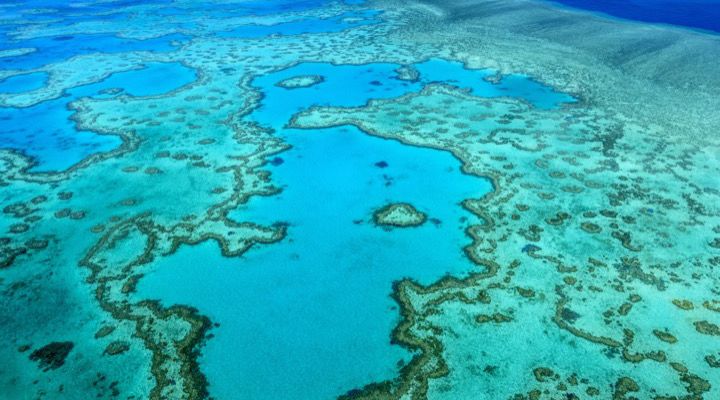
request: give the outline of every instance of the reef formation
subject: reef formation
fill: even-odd
[[[290,89],[305,88],[310,87],[323,82],[324,78],[318,75],[305,75],[301,76],[297,76],[288,78],[277,83],[278,86],[283,88]]]
[[[720,65],[720,37],[676,28],[611,20],[534,1],[447,0],[431,1],[378,0],[366,3],[329,3],[319,7],[270,13],[216,14],[190,1],[171,6],[149,3],[111,11],[94,9],[80,19],[31,21],[30,15],[62,15],[62,11],[27,10],[9,27],[14,48],[0,51],[4,61],[43,53],[22,42],[52,37],[62,41],[77,35],[119,35],[130,43],[172,35],[189,35],[166,51],[140,50],[78,54],[27,69],[0,69],[0,81],[31,72],[48,74],[42,87],[26,92],[0,92],[1,107],[17,111],[62,98],[66,92],[130,71],[142,71],[150,63],[177,63],[196,72],[195,81],[183,82],[164,93],[140,96],[112,90],[77,98],[65,104],[77,129],[119,139],[117,148],[89,154],[65,170],[33,171],[42,164],[24,149],[3,145],[0,154],[2,212],[0,244],[0,359],[11,368],[0,371],[0,385],[9,398],[27,397],[201,399],[213,394],[200,362],[203,345],[220,329],[204,309],[135,297],[137,285],[162,260],[183,247],[214,241],[224,257],[237,257],[260,248],[268,252],[293,229],[282,223],[265,225],[228,217],[251,200],[281,194],[268,169],[289,146],[275,131],[247,117],[263,107],[263,95],[252,82],[259,77],[293,67],[300,60],[337,65],[397,64],[398,80],[411,85],[423,76],[411,66],[432,59],[457,61],[470,70],[493,69],[486,82],[497,83],[512,74],[521,74],[578,100],[545,109],[517,96],[483,97],[448,82],[427,82],[418,90],[349,107],[317,104],[280,123],[298,131],[352,125],[368,135],[450,153],[462,163],[463,173],[492,180],[494,191],[482,197],[465,199],[462,206],[480,221],[465,228],[469,243],[463,250],[474,269],[427,285],[408,276],[387,288],[399,308],[398,323],[387,340],[410,351],[411,360],[397,365],[397,377],[383,382],[361,382],[336,394],[344,398],[520,399],[603,398],[711,399],[720,397],[720,298],[717,269],[720,265]],[[379,214],[379,224],[420,225],[426,217],[409,205],[393,204]],[[303,76],[279,82],[280,88],[296,90],[324,83],[320,76]],[[313,31],[304,25],[316,22],[333,26],[326,31]],[[175,13],[167,24],[160,11]]]
[[[420,211],[410,204],[406,203],[392,203],[380,208],[373,213],[373,220],[376,225],[381,226],[405,228],[406,227],[414,227],[422,225],[427,220],[427,215]]]

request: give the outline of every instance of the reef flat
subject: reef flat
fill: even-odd
[[[9,398],[358,398],[504,399],[610,398],[709,399],[720,397],[720,298],[717,269],[720,265],[720,70],[720,37],[679,28],[616,20],[529,0],[376,0],[367,2],[153,2],[117,7],[92,2],[73,10],[2,5],[0,76],[0,195],[3,213],[0,222],[0,392]],[[403,201],[438,219],[437,223],[386,231],[363,223],[378,205]],[[22,128],[43,115],[32,132]]]

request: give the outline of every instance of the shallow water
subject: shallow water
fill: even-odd
[[[48,74],[44,72],[38,72],[34,73],[13,76],[0,81],[0,93],[20,93],[34,90],[42,88],[46,83],[48,78]]]
[[[410,147],[394,141],[370,137],[351,127],[304,131],[282,128],[294,113],[313,105],[351,107],[364,105],[369,99],[390,98],[417,91],[426,83],[441,81],[468,89],[482,97],[517,96],[546,107],[571,97],[554,93],[534,82],[496,87],[482,78],[492,72],[464,69],[462,64],[433,60],[417,65],[421,80],[412,83],[398,79],[395,71],[400,65],[380,64],[357,66],[306,63],[258,78],[253,83],[265,95],[259,108],[247,117],[277,131],[293,149],[272,157],[270,170],[273,181],[283,188],[282,194],[268,198],[257,198],[230,214],[231,219],[269,225],[288,224],[289,234],[281,243],[251,251],[238,260],[222,258],[216,245],[209,243],[180,250],[177,254],[158,263],[138,286],[138,298],[160,299],[163,304],[190,304],[221,324],[201,357],[201,368],[208,377],[212,396],[229,399],[238,393],[246,398],[333,398],[363,384],[392,378],[400,363],[407,363],[410,355],[387,341],[399,315],[390,297],[393,282],[406,276],[427,284],[447,275],[462,276],[476,268],[461,251],[470,241],[463,231],[478,219],[459,205],[464,199],[479,198],[492,191],[490,181],[461,173],[459,162],[447,152]],[[372,211],[394,201],[411,203],[432,220],[423,226],[405,231],[374,226]],[[324,81],[308,88],[288,89],[276,85],[284,79],[308,75],[320,75]]]
[[[178,63],[149,63],[141,69],[116,73],[97,83],[77,87],[69,90],[60,98],[43,102],[31,107],[21,108],[0,108],[0,119],[4,122],[0,130],[0,146],[17,150],[33,158],[36,163],[31,171],[62,171],[78,163],[92,154],[110,152],[122,143],[117,136],[106,136],[84,129],[78,130],[76,124],[71,118],[74,112],[69,106],[76,100],[83,97],[106,98],[122,95],[139,96],[149,96],[165,94],[195,81],[196,72]],[[31,86],[25,86],[23,92],[32,90]],[[105,92],[110,89],[119,89],[111,93]],[[45,74],[39,73],[41,77]]]
[[[337,32],[355,27],[377,23],[380,21],[374,18],[378,13],[374,11],[366,11],[364,12],[354,12],[346,13],[330,18],[305,18],[294,21],[281,23],[270,25],[246,25],[227,31],[219,32],[218,36],[222,37],[241,38],[257,38],[276,34],[279,35],[294,35],[310,33],[326,33]]]
[[[113,35],[91,34],[81,34],[77,35],[68,35],[45,37],[12,43],[0,43],[0,50],[22,47],[35,48],[36,52],[27,55],[12,57],[0,58],[0,67],[12,69],[32,69],[80,55],[96,53],[118,53],[134,51],[142,51],[165,52],[175,50],[179,44],[188,40],[188,36],[180,34],[174,34],[142,40],[123,38]]]
[[[266,95],[259,110],[248,117],[276,130],[293,148],[272,158],[277,166],[269,167],[274,181],[284,189],[281,195],[258,199],[230,214],[233,219],[269,225],[280,223],[289,224],[289,235],[280,244],[253,250],[240,259],[223,259],[213,243],[185,249],[160,263],[138,287],[139,298],[159,298],[164,304],[185,303],[208,311],[220,325],[213,341],[204,351],[201,366],[211,381],[210,392],[219,398],[230,398],[238,393],[237,384],[241,382],[240,396],[251,398],[333,398],[363,383],[392,378],[399,362],[407,362],[410,356],[398,347],[389,346],[388,335],[397,321],[397,310],[390,298],[392,282],[407,275],[428,283],[446,274],[462,275],[473,267],[461,252],[468,240],[462,231],[473,217],[460,206],[462,199],[484,196],[491,188],[486,180],[461,174],[459,163],[448,153],[409,147],[396,142],[370,137],[352,128],[306,131],[281,129],[293,113],[314,104],[352,106],[363,105],[369,98],[396,97],[419,86],[392,78],[398,65],[334,66],[327,64],[303,64],[289,69],[261,77],[254,82]],[[372,211],[390,202],[410,202],[437,221],[409,231],[388,231],[372,223]],[[309,88],[287,90],[274,85],[281,80],[306,73],[324,76],[324,82]],[[342,357],[350,349],[353,357]]]
[[[420,80],[425,84],[434,82],[456,86],[470,91],[475,96],[492,98],[497,97],[509,97],[522,98],[534,106],[543,109],[553,109],[564,103],[572,103],[576,101],[573,97],[565,93],[555,91],[550,87],[537,82],[526,76],[515,74],[499,77],[497,83],[487,80],[496,74],[491,70],[477,70],[465,68],[462,63],[448,61],[440,59],[432,59],[415,66],[420,74]]]
[[[610,13],[615,19],[539,1],[448,0],[423,2],[290,0],[59,2],[41,0],[0,5],[0,356],[0,391],[6,398],[263,399],[328,399],[347,394],[354,399],[656,398],[715,398],[720,396],[716,339],[720,331],[717,267],[720,263],[720,195],[717,128],[720,45],[712,34],[643,23],[659,22],[703,28],[715,9],[698,14],[696,2],[677,13],[672,2],[584,3],[578,7]]]
[[[471,215],[460,208],[461,199],[483,195],[489,190],[488,182],[461,174],[458,163],[450,154],[404,146],[396,142],[369,137],[352,128],[320,131],[289,133],[293,149],[281,155],[285,163],[271,169],[274,180],[284,187],[283,193],[272,198],[259,198],[232,214],[232,218],[270,224],[276,222],[289,223],[289,235],[279,244],[256,249],[239,259],[222,258],[215,243],[185,248],[158,264],[138,288],[138,298],[160,298],[164,304],[185,303],[206,311],[220,326],[201,357],[201,369],[209,376],[211,394],[219,398],[231,398],[238,395],[249,398],[332,398],[367,382],[392,378],[400,360],[408,361],[410,356],[399,347],[389,346],[388,337],[399,316],[390,296],[392,281],[408,275],[427,283],[449,273],[460,275],[472,268],[460,249],[469,242],[462,231]],[[407,201],[441,222],[406,231],[387,231],[372,224],[371,211],[389,201]],[[374,165],[383,160],[390,166],[382,169]]]

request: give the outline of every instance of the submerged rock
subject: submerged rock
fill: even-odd
[[[30,360],[38,362],[40,368],[44,371],[48,371],[52,369],[56,369],[64,365],[65,360],[75,345],[71,342],[53,342],[30,353]]]
[[[106,354],[112,356],[121,354],[129,350],[130,346],[128,342],[122,341],[114,341],[109,344],[106,348],[104,352]]]

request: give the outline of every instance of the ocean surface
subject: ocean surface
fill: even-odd
[[[687,1],[671,0],[632,0],[628,1],[618,0],[599,1],[595,0],[552,0],[556,2],[571,7],[610,15],[616,17],[644,22],[676,25],[720,33],[720,3],[716,0],[691,0]]]
[[[717,113],[720,106],[720,1],[525,1],[457,0],[398,3],[390,1],[188,0],[66,2],[35,0],[0,4],[0,370],[0,399],[211,399],[439,399],[720,398],[720,299],[717,294],[720,259],[720,143]]]

